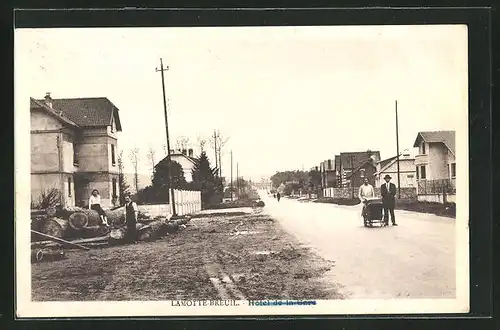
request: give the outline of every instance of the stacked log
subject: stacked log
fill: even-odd
[[[65,254],[64,251],[57,251],[49,250],[37,249],[31,251],[31,262],[34,263],[44,261],[52,261],[61,260],[65,258]]]
[[[51,219],[46,219],[41,228],[41,232],[45,234],[60,238],[67,237],[69,236],[68,227],[68,221],[63,219],[57,218],[49,218]]]

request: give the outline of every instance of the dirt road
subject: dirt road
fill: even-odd
[[[285,231],[270,217],[259,213],[259,209],[237,210],[204,212],[191,220],[186,229],[152,242],[95,249],[88,251],[67,251],[68,259],[32,265],[32,299],[36,301],[153,300],[222,299],[226,300],[267,299],[335,299],[342,298],[336,285],[322,281],[324,273],[335,267],[334,263],[316,256]]]
[[[327,273],[330,281],[340,283],[345,286],[342,293],[351,298],[455,298],[455,232],[454,219],[425,214],[396,210],[397,227],[373,228],[364,228],[361,216],[361,206],[341,206],[330,204],[299,202],[295,200],[282,199],[279,203],[266,195],[261,195],[262,199],[266,202],[265,212],[276,218],[286,231],[293,234],[300,241],[314,247],[316,252],[324,258],[335,261],[335,269]]]

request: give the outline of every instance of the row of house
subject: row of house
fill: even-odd
[[[434,194],[442,190],[445,184],[450,193],[454,193],[456,172],[455,151],[455,131],[427,131],[417,133],[413,147],[417,150],[414,158],[407,150],[399,155],[399,183],[398,179],[398,155],[385,159],[381,159],[379,151],[343,152],[330,159],[324,161],[314,168],[320,172],[322,177],[321,187],[326,188],[359,187],[366,177],[372,185],[379,186],[384,182],[383,177],[388,174],[392,177],[392,182],[403,188],[416,188],[419,195]]]

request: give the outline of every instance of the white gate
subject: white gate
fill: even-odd
[[[174,190],[175,207],[177,215],[183,215],[190,214],[201,211],[201,191]],[[169,203],[171,212],[172,212],[172,198],[170,197]]]

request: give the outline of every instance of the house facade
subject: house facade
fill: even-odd
[[[402,188],[412,188],[416,187],[416,176],[415,159],[408,154],[401,154],[399,158],[399,170],[400,186]],[[375,175],[375,183],[376,187],[380,187],[384,182],[385,184],[384,177],[385,175],[389,175],[392,177],[391,182],[395,184],[398,188],[398,171],[397,156],[392,157],[384,160],[379,161],[377,164],[377,172],[373,175]]]
[[[193,182],[192,171],[196,162],[194,155],[193,149],[179,149],[177,150],[171,150],[171,154],[170,156],[172,161],[179,163],[183,170],[184,176],[187,182]]]
[[[380,160],[380,152],[368,150],[369,151],[357,152],[350,152],[340,153],[339,158],[339,170],[341,178],[341,187],[359,187],[363,182],[365,178],[368,178],[370,184],[375,185],[375,174],[377,170],[376,165]]]
[[[36,202],[44,189],[56,188],[59,192],[62,206],[87,206],[89,197],[93,188],[100,191],[102,208],[108,208],[119,202],[119,193],[117,157],[117,133],[122,131],[118,110],[108,99],[103,97],[95,98],[52,99],[48,93],[42,101],[30,97],[31,137],[31,200]]]
[[[430,195],[443,193],[443,191],[449,194],[454,194],[455,188],[456,167],[455,148],[455,131],[429,131],[418,133],[413,146],[418,149],[418,153],[415,157],[415,162],[417,186],[417,193],[420,195]]]
[[[322,183],[322,188],[326,188],[335,187],[337,186],[337,180],[335,168],[335,162],[333,159],[329,159],[320,163],[319,169],[321,173]]]
[[[414,147],[418,149],[418,153],[415,158],[415,163],[417,176],[417,180],[431,180],[454,179],[456,175],[455,148],[455,131],[435,131],[433,132],[419,132],[414,143]]]

